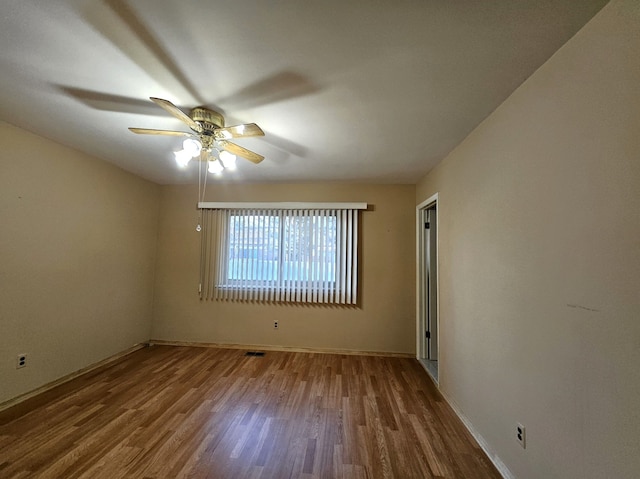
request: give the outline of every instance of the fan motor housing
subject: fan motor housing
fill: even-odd
[[[189,116],[195,121],[199,122],[202,126],[205,132],[213,133],[214,130],[224,127],[224,117],[219,113],[204,107],[197,107],[192,109]]]

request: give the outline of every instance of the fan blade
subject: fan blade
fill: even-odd
[[[192,136],[192,133],[184,132],[180,131],[162,130],[153,129],[137,128],[129,128],[130,131],[137,134],[163,135],[172,136]]]
[[[221,140],[235,138],[246,137],[263,136],[265,135],[262,129],[256,123],[251,123],[249,124],[244,124],[220,128],[215,130],[214,135],[216,139]]]
[[[260,163],[265,157],[249,150],[236,144],[226,141],[222,140],[218,141],[218,145],[222,148],[237,156],[240,156],[256,164]]]
[[[150,97],[152,101],[183,122],[188,125],[191,129],[199,133],[203,130],[201,125],[196,122],[181,110],[172,103],[170,101],[158,98]]]

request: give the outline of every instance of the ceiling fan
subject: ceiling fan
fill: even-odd
[[[151,97],[152,101],[172,115],[185,123],[193,132],[136,128],[129,128],[133,133],[140,134],[179,136],[189,137],[183,142],[183,150],[174,153],[178,164],[184,168],[193,157],[209,163],[209,172],[218,173],[225,168],[232,168],[235,164],[235,155],[240,156],[258,165],[265,157],[227,140],[234,138],[264,136],[263,130],[254,123],[243,124],[225,127],[223,115],[216,111],[201,106],[192,109],[188,115],[168,100]]]

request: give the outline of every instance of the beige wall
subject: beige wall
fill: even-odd
[[[441,319],[441,388],[514,475],[520,479],[637,478],[640,473],[640,2],[630,0],[611,2],[527,81],[417,186],[417,204],[439,191]],[[527,448],[523,451],[514,439],[515,422],[520,421],[527,427]]]
[[[158,213],[159,187],[103,162],[4,123],[0,123],[0,326],[0,402],[17,396],[124,350],[150,337],[153,274]],[[28,354],[28,367],[16,370],[16,358],[19,353]]]
[[[155,288],[153,339],[280,346],[303,348],[318,348],[413,353],[415,349],[415,258],[414,206],[415,190],[414,185],[386,186],[348,184],[245,184],[241,185],[208,185],[207,201],[346,201],[370,203],[372,211],[362,212],[361,275],[362,307],[313,306],[207,301],[200,301],[197,292],[199,273],[199,234],[195,231],[196,217],[197,188],[181,186],[163,186]],[[279,320],[279,330],[273,330],[273,320]]]

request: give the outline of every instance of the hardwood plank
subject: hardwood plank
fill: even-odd
[[[252,478],[256,479],[319,478],[434,478],[497,479],[501,477],[440,394],[415,359],[283,351],[268,351],[264,357],[246,357],[243,350],[170,346],[154,346],[137,351],[117,362],[74,379],[44,398],[29,401],[32,407],[0,412],[0,477],[64,478]]]

